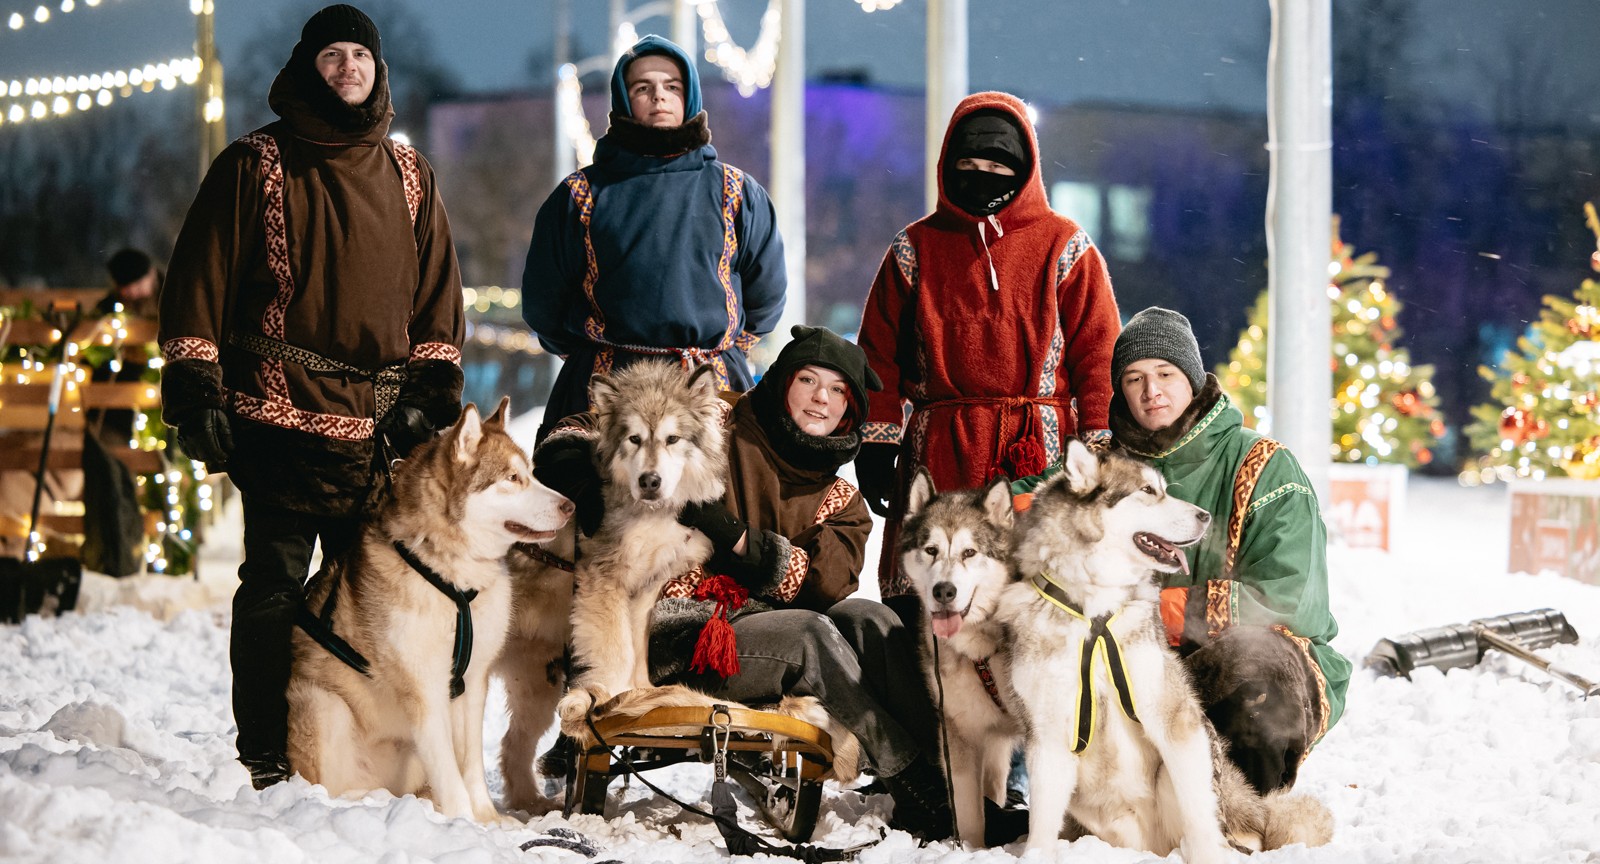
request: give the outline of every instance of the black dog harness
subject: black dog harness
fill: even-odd
[[[1079,755],[1088,748],[1093,732],[1095,703],[1093,679],[1093,661],[1098,650],[1103,644],[1106,664],[1123,712],[1131,721],[1140,722],[1136,712],[1123,655],[1114,635],[1109,628],[1109,623],[1117,617],[1115,613],[1099,615],[1090,619],[1072,602],[1061,588],[1042,574],[1037,574],[1029,582],[1043,598],[1069,614],[1089,623],[1090,629],[1083,642],[1080,665],[1080,684],[1076,715],[1076,738],[1072,752]]]
[[[451,700],[461,696],[465,690],[464,675],[470,665],[473,641],[473,630],[470,603],[478,594],[476,589],[460,590],[428,567],[398,540],[392,547],[409,566],[454,603],[457,613],[449,691]],[[370,677],[370,662],[357,650],[333,631],[331,625],[340,581],[336,579],[331,587],[320,615],[314,615],[303,606],[298,608],[296,623],[315,641],[337,658],[362,675]]]

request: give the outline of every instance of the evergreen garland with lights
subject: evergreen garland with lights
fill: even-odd
[[[1446,430],[1438,411],[1438,396],[1431,383],[1432,366],[1412,366],[1408,351],[1395,345],[1401,333],[1397,320],[1400,304],[1384,283],[1390,271],[1377,263],[1376,252],[1355,256],[1353,246],[1340,241],[1335,218],[1328,295],[1332,303],[1333,439],[1331,457],[1338,462],[1374,464],[1391,463],[1415,467],[1432,462],[1434,443]],[[1249,427],[1265,426],[1268,310],[1268,295],[1264,290],[1251,308],[1247,326],[1226,362],[1214,370],[1223,388],[1240,408]]]
[[[1521,478],[1568,477],[1590,480],[1600,479],[1600,281],[1586,278],[1573,297],[1544,296],[1541,317],[1518,342],[1516,351],[1507,351],[1499,368],[1480,367],[1480,373],[1492,383],[1491,402],[1473,407],[1474,420],[1466,430],[1473,447],[1484,453],[1462,478],[1476,483]],[[1598,243],[1591,257],[1591,268],[1600,272],[1600,221],[1592,204],[1585,203],[1586,220]]]

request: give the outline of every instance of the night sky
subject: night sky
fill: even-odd
[[[1269,6],[1264,0],[970,0],[970,81],[973,89],[1004,88],[1030,99],[1061,103],[1081,101],[1263,111]],[[1600,72],[1589,61],[1600,25],[1600,4],[1591,0],[1542,0],[1529,4],[1499,0],[1413,0],[1399,6],[1409,11],[1407,47],[1392,62],[1421,93],[1466,106],[1517,67],[1533,64],[1558,72],[1554,85],[1567,97],[1528,107],[1535,123],[1575,118],[1600,123]],[[53,18],[42,25],[31,21],[39,0],[0,0],[0,78],[85,74],[189,55],[195,31],[187,0],[102,0],[101,6],[60,14],[60,0],[49,0]],[[439,57],[467,92],[523,88],[533,83],[529,57],[550,55],[553,0],[397,0],[431,30]],[[851,0],[808,0],[808,75],[859,69],[880,85],[920,89],[923,72],[925,2],[906,0],[892,10],[866,14]],[[255,32],[306,7],[292,2],[216,0],[218,38],[225,66],[236,59]],[[604,44],[606,0],[571,0],[577,49],[597,52]],[[721,0],[734,39],[752,44],[765,0]],[[667,31],[667,21],[656,17],[639,24],[640,32]],[[21,32],[2,26],[14,11],[28,18]]]

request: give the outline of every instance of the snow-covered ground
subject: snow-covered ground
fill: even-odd
[[[377,793],[359,801],[333,800],[300,779],[257,793],[233,758],[227,655],[227,601],[238,553],[235,522],[223,521],[207,549],[203,580],[90,580],[81,613],[0,628],[0,862],[384,862],[704,862],[725,857],[716,829],[632,785],[611,818],[551,814],[512,830],[442,819],[424,802]],[[1575,690],[1509,658],[1493,657],[1474,669],[1394,681],[1357,671],[1344,718],[1306,762],[1297,788],[1327,801],[1336,819],[1335,840],[1321,849],[1291,848],[1257,856],[1262,862],[1600,862],[1600,700],[1582,701]],[[1504,487],[1464,489],[1449,481],[1417,478],[1409,489],[1409,530],[1393,553],[1331,548],[1333,606],[1343,629],[1335,645],[1358,662],[1380,637],[1541,606],[1563,610],[1583,638],[1578,645],[1549,648],[1544,655],[1590,678],[1600,678],[1600,588],[1549,575],[1506,574],[1507,510]],[[842,847],[874,839],[891,809],[887,797],[829,790],[815,842]],[[999,862],[1011,859],[1007,849],[965,853],[945,843],[921,848],[906,834],[893,832],[859,857],[862,862]],[[1139,862],[1153,858],[1089,838],[1058,849],[1061,862]],[[708,768],[682,765],[659,776],[675,795],[698,801],[710,783]],[[520,847],[558,827],[577,831],[597,850],[592,856],[551,846]],[[486,738],[494,752],[506,723],[497,697]]]

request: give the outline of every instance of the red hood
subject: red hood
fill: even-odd
[[[996,109],[1009,115],[1025,133],[1024,137],[1031,155],[1028,173],[1016,197],[994,216],[1008,226],[1026,223],[1050,212],[1047,196],[1040,173],[1040,154],[1035,130],[1029,121],[1025,102],[1007,93],[989,91],[969,95],[958,104],[946,129],[937,164],[933,166],[939,189],[938,205],[934,214],[942,220],[953,219],[968,225],[976,224],[982,217],[973,216],[953,203],[946,195],[943,167],[946,161],[952,133],[961,120],[973,112],[983,109]]]

